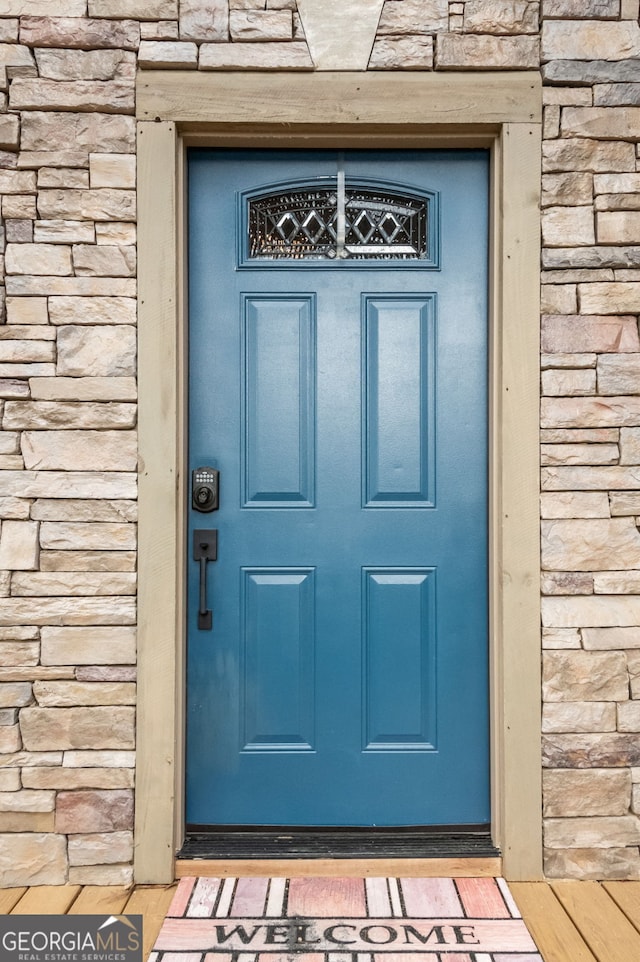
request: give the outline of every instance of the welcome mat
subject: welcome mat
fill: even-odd
[[[149,962],[543,962],[503,879],[483,878],[183,878],[180,883],[153,950]]]

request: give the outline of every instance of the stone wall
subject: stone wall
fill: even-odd
[[[545,820],[546,872],[552,876],[640,878],[640,540],[635,523],[640,516],[640,153],[640,33],[637,0],[387,0],[367,42],[366,11],[376,4],[328,0],[320,20],[303,0],[147,0],[4,0],[0,20],[0,180],[3,272],[0,378],[0,884],[126,883],[131,880],[135,727],[136,452],[136,249],[134,85],[136,69],[323,69],[358,66],[356,46],[373,70],[541,69],[545,83],[543,187],[542,456]],[[327,43],[327,10],[363,28],[357,45],[342,28]]]

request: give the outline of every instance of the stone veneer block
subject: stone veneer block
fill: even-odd
[[[24,295],[29,296],[46,294],[50,296],[89,296],[134,297],[136,288],[136,281],[132,278],[90,277],[32,276],[14,276],[7,276],[5,281],[8,294],[18,296]]]
[[[640,174],[624,173],[617,174],[613,173],[594,174],[594,190],[596,194],[606,194],[637,193],[640,189]]]
[[[627,140],[640,137],[640,107],[568,107],[563,111],[561,131],[563,137],[582,137],[608,140],[609,139]]]
[[[33,688],[33,693],[38,707],[64,707],[122,705],[130,705],[135,704],[135,684],[120,682],[85,682],[63,681],[59,682],[51,681],[35,681]]]
[[[618,705],[618,730],[621,732],[640,732],[640,700],[626,702]]]
[[[77,48],[87,50],[104,48],[130,50],[137,50],[140,40],[140,26],[138,20],[114,20],[93,18],[21,16],[20,25],[20,39],[22,43],[31,47]]]
[[[59,792],[56,801],[56,831],[62,833],[66,832],[72,834],[126,831],[133,828],[133,792],[126,790]]]
[[[620,464],[636,464],[640,463],[640,428],[622,428],[620,434]]]
[[[129,189],[134,189],[136,185],[136,159],[134,154],[91,153],[89,157],[89,167],[91,188],[110,187]]]
[[[621,846],[640,844],[640,819],[632,815],[605,817],[549,818],[545,823],[544,839],[546,848],[615,848]]]
[[[591,443],[579,444],[542,444],[541,449],[541,465],[612,465],[617,463],[619,459],[619,449],[617,444],[595,444]]]
[[[514,37],[504,37],[468,35],[442,34],[437,36],[436,55],[436,64],[438,69],[533,69],[539,67],[539,37],[522,36]]]
[[[199,67],[205,70],[259,70],[263,69],[310,70],[315,68],[306,42],[295,41],[290,43],[270,42],[256,44],[252,42],[242,43],[204,43],[200,46]]]
[[[9,470],[0,472],[0,484],[5,495],[27,498],[51,497],[56,498],[135,498],[137,490],[137,479],[135,473],[105,472],[38,472]]]
[[[34,520],[53,521],[116,522],[137,521],[137,501],[115,500],[104,501],[93,499],[84,500],[80,499],[69,499],[61,500],[42,498],[34,502],[31,507],[31,516]]]
[[[88,11],[89,17],[101,17],[117,19],[124,18],[131,18],[137,20],[149,20],[178,19],[178,0],[88,0]]]
[[[66,883],[67,869],[67,841],[62,835],[31,833],[23,834],[4,835],[0,847],[0,874],[6,887],[30,885],[62,885]]]
[[[8,274],[67,275],[72,274],[71,255],[70,248],[66,246],[41,244],[8,244],[5,253],[5,265]]]
[[[100,80],[105,81],[122,78],[135,79],[136,61],[134,53],[121,50],[77,50],[40,48],[35,51],[36,60],[40,77],[58,81]]]
[[[14,707],[23,707],[29,704],[32,699],[32,693],[31,684],[24,682],[0,683],[0,708]]]
[[[539,5],[528,0],[466,0],[464,7],[464,33],[499,34],[538,34]]]
[[[592,207],[571,207],[562,206],[548,208],[542,212],[542,225],[543,243],[547,246],[558,246],[563,247],[568,245],[581,246],[588,246],[595,243],[594,213]]]
[[[634,316],[606,316],[610,312],[590,316],[586,311],[581,315],[550,315],[542,318],[542,349],[549,353],[575,352],[640,352],[640,344],[637,321]]]
[[[584,424],[593,427],[632,427],[640,424],[640,397],[621,397],[602,396],[597,398],[576,397],[552,398],[543,398],[541,403],[542,421],[543,427],[554,427],[577,428]]]
[[[640,515],[640,492],[611,492],[610,497],[610,510],[612,516],[625,515]]]
[[[5,792],[14,792],[19,790],[21,786],[21,782],[20,771],[17,769],[4,769],[0,771],[0,791]]]
[[[611,701],[622,701],[628,698],[628,680],[626,659],[623,652],[552,651],[544,653],[543,662],[543,699],[550,702]]]
[[[57,374],[72,376],[135,376],[136,334],[134,327],[124,326],[107,326],[85,327],[71,325],[60,327],[58,337],[58,355]]]
[[[70,866],[68,881],[70,885],[96,886],[117,886],[128,888],[133,884],[133,867],[129,865],[103,865],[99,866]]]
[[[611,281],[615,278],[614,269],[637,271],[640,254],[640,247],[604,247],[544,249],[542,255],[545,276],[552,274],[560,281],[560,275],[564,274],[579,282]]]
[[[193,41],[163,41],[141,40],[138,58],[138,64],[139,68],[176,69],[196,69],[198,62],[198,47]]]
[[[136,220],[136,196],[134,191],[114,188],[98,188],[89,190],[71,189],[44,189],[38,193],[38,212],[43,219],[60,217],[64,219],[108,221],[112,220],[123,221]]]
[[[429,34],[447,32],[449,28],[449,17],[448,0],[405,0],[401,3],[387,0],[383,5],[377,29],[377,36],[411,34]],[[357,1],[352,7],[352,15],[356,15]]]
[[[604,354],[599,357],[597,365],[598,381],[598,392],[602,395],[635,395],[640,394],[640,352],[626,355],[614,354]]]
[[[593,200],[593,175],[588,172],[563,172],[543,175],[543,188],[541,202],[543,207],[559,205],[581,206],[591,204]]]
[[[543,773],[543,789],[544,807],[543,814],[547,817],[615,816],[628,815],[631,799],[631,774],[629,770],[595,770],[548,770]]]
[[[11,85],[9,104],[11,109],[22,110],[71,110],[91,113],[98,110],[112,114],[132,114],[134,110],[134,85],[132,81],[91,81],[87,80],[59,81],[41,79],[24,79],[16,78]]]
[[[544,870],[546,875],[551,878],[585,880],[607,880],[640,879],[640,857],[636,848],[616,848],[602,849],[589,848],[561,849],[544,849]]]
[[[179,32],[182,39],[202,41],[227,41],[229,37],[229,7],[228,0],[180,0],[179,19]]]
[[[542,613],[543,627],[634,627],[640,624],[640,596],[623,596],[597,596],[565,597],[550,597],[542,599]]]
[[[136,244],[137,236],[136,224],[132,223],[108,222],[106,223],[95,223],[96,239],[97,244],[118,245],[123,246]]]
[[[577,311],[577,289],[575,285],[567,283],[563,284],[543,284],[541,290],[541,310],[543,314],[575,314]]]
[[[38,641],[0,641],[0,666],[5,667],[26,667],[38,665],[39,660],[40,646]]]
[[[594,89],[594,106],[636,106],[640,105],[640,83],[636,82],[619,82],[617,83],[608,83],[598,84]]]
[[[620,0],[542,0],[542,16],[547,20],[558,19],[607,19],[618,20],[620,13]]]
[[[48,431],[26,431],[22,434],[21,447],[26,469],[55,470],[89,471],[97,465],[107,471],[134,471],[137,466],[137,436],[135,431]]]
[[[81,866],[131,862],[133,855],[133,833],[129,831],[79,835],[74,835],[69,838],[69,866]]]
[[[55,803],[55,794],[53,791],[35,790],[27,790],[29,789],[16,792],[6,793],[0,793],[0,812],[40,812],[44,813],[53,811]]]
[[[596,385],[596,372],[592,369],[585,369],[581,370],[547,370],[542,373],[542,394],[549,396],[585,396],[595,393]]]
[[[53,623],[62,626],[111,625],[135,625],[136,615],[135,599],[126,597],[106,597],[92,598],[76,597],[74,598],[5,598],[0,609],[0,626],[27,625],[49,625]]]
[[[0,726],[0,755],[6,755],[19,752],[22,746],[19,727],[17,724],[9,726]]]
[[[39,220],[34,223],[34,242],[39,243],[62,243],[66,244],[77,243],[93,243],[95,239],[95,225],[89,222],[62,220]],[[87,177],[86,171],[81,171],[83,177]]]
[[[34,16],[53,17],[63,16],[72,17],[84,17],[86,13],[86,0],[3,0],[2,16],[21,16],[27,14]]]
[[[543,761],[543,768],[577,769],[612,768],[627,768],[640,765],[640,740],[636,734],[618,733],[597,734],[545,734],[542,739]]]
[[[35,362],[53,361],[55,357],[55,345],[48,340],[29,340],[25,338],[8,341],[0,338],[0,361],[27,364]]]
[[[93,572],[135,572],[137,564],[136,551],[81,551],[56,550],[40,552],[40,572],[82,572],[86,574]]]
[[[255,41],[291,41],[293,37],[292,11],[284,10],[255,11],[251,10],[231,10],[229,17],[229,27],[231,39],[238,42]],[[343,5],[347,5],[350,0],[342,0]],[[332,0],[325,0],[325,4],[330,4]],[[304,12],[304,0],[303,0],[301,8]],[[309,31],[307,31],[307,39],[309,42]],[[357,26],[357,21],[352,24]]]
[[[403,69],[415,69],[432,70],[433,64],[434,42],[431,36],[416,35],[407,37],[385,37],[377,40],[374,44],[368,66],[368,70]]]
[[[55,768],[41,768],[22,768],[22,783],[25,788],[63,790],[86,789],[123,789],[132,788],[134,784],[134,773],[132,769],[104,768],[89,768],[83,769],[59,767]],[[15,772],[20,778],[20,771]],[[3,774],[0,769],[0,779]]]
[[[49,312],[51,323],[57,325],[74,325],[97,324],[104,325],[127,324],[134,325],[136,321],[136,302],[134,298],[113,297],[71,296],[61,296],[49,298]]]
[[[609,283],[579,284],[579,292],[581,309],[586,314],[617,314],[640,313],[640,283],[626,282],[628,283]]]
[[[640,535],[632,518],[617,518],[613,519],[574,519],[542,521],[542,563],[544,568],[551,571],[595,571],[630,568],[640,568]]]
[[[42,751],[80,749],[132,749],[135,744],[135,711],[132,707],[110,706],[106,707],[39,708],[23,708],[20,714],[20,727],[24,746],[27,750]]]
[[[35,173],[30,171],[0,170],[0,193],[19,193],[35,192],[36,186]]]
[[[44,548],[79,550],[133,550],[136,546],[136,526],[132,524],[106,523],[42,522],[40,526],[40,544]]]
[[[551,172],[608,171],[635,171],[635,153],[631,143],[613,141],[604,143],[602,141],[576,135],[575,137],[543,142],[543,170]]]
[[[135,150],[135,122],[132,117],[120,114],[96,113],[86,115],[81,113],[46,111],[33,111],[23,114],[21,130],[21,145],[24,150],[35,151],[47,151],[53,142],[72,146],[77,151],[81,146],[92,152],[106,152],[129,153]],[[65,214],[65,206],[60,191],[55,194],[58,203],[39,207],[40,216],[46,219],[49,215],[46,210],[51,209],[51,216],[75,220],[73,213]],[[77,192],[69,198],[69,207],[78,206]],[[96,198],[94,194],[90,207],[94,207]],[[115,219],[128,219],[116,216]]]
[[[38,568],[39,545],[38,541],[39,525],[36,521],[19,521],[5,520],[2,524],[0,535],[0,569],[13,570],[34,570]]]
[[[632,594],[640,592],[640,571],[616,570],[618,571],[610,571],[596,572],[594,575],[594,592],[597,594]]]
[[[40,571],[29,574],[14,574],[11,584],[11,593],[13,597],[26,597],[117,596],[134,595],[136,591],[136,574],[131,572],[89,571],[46,571]]]
[[[136,628],[123,626],[113,627],[47,627],[42,628],[42,647],[41,660],[43,665],[122,665],[135,664],[136,656]]]
[[[563,21],[551,21],[543,22],[542,31],[542,57],[544,61],[561,60],[586,60],[620,61],[640,57],[640,29],[637,22],[605,22],[596,20],[583,22]]]
[[[64,756],[64,766],[74,768],[102,767],[107,768],[124,768],[133,769],[135,765],[135,753],[131,751],[106,751],[67,751]]]
[[[10,68],[15,75],[22,73],[29,75],[33,74],[34,63],[32,51],[26,46],[13,43],[0,43],[0,68]]]
[[[95,245],[75,244],[72,249],[74,271],[77,276],[81,276],[132,277],[136,275],[136,253],[135,248],[127,246],[123,247],[110,245]]]
[[[552,702],[543,705],[542,724],[542,731],[546,733],[586,733],[616,731],[617,716],[615,703],[606,702]],[[589,814],[586,812],[571,812],[557,812],[557,814]],[[617,814],[604,811],[595,814]]]
[[[598,242],[605,244],[617,244],[631,245],[640,243],[640,211],[621,210],[623,211],[598,212],[596,216]]]
[[[20,121],[18,117],[14,115],[0,115],[0,149],[4,150],[13,151],[17,150],[20,136]]]
[[[44,325],[48,324],[48,317],[47,300],[45,297],[23,298],[18,298],[8,297],[6,302],[7,318],[7,323],[10,325],[18,324],[29,325]]]
[[[541,513],[543,518],[609,518],[609,498],[605,492],[555,492],[541,494]]]
[[[60,402],[52,401],[6,401],[2,424],[4,431],[29,429],[45,430],[59,428],[87,429],[134,428],[136,421],[136,409],[134,404],[112,402],[108,403],[82,403],[78,401]]]

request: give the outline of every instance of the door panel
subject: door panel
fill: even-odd
[[[364,477],[366,488],[365,504],[378,507],[391,506],[431,505],[433,496],[435,400],[434,387],[435,327],[435,298],[408,296],[401,299],[396,296],[365,298],[364,336],[366,347],[364,378],[366,397],[364,432],[366,456]]]
[[[197,629],[198,569],[190,560],[187,749],[187,821],[192,824],[359,825],[480,824],[489,821],[488,721],[486,408],[487,160],[485,152],[196,151],[190,153],[190,334],[190,462],[220,469],[220,510],[206,516],[190,510],[190,526],[218,528],[218,560],[209,565],[208,587],[214,619],[211,632]],[[291,197],[300,197],[301,185],[339,186],[340,181],[376,184],[371,215],[346,211],[346,226],[331,220],[321,237],[347,237],[347,259],[253,259],[246,200],[276,185],[292,184]],[[380,212],[387,176],[396,192],[429,197],[428,251],[423,259],[360,258],[355,226],[365,240],[391,236],[397,227]],[[319,228],[313,212],[282,224],[294,234],[306,217],[304,245]]]

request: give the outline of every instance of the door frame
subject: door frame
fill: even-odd
[[[216,73],[144,71],[137,76],[138,151],[139,475],[138,695],[135,838],[135,878],[138,883],[167,883],[175,878],[175,853],[183,838],[185,675],[186,358],[185,155],[188,146],[291,147],[487,147],[492,155],[490,265],[489,558],[492,829],[494,842],[502,851],[503,875],[512,880],[542,878],[539,496],[539,405],[541,78],[534,72],[432,73]]]

